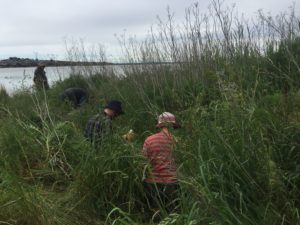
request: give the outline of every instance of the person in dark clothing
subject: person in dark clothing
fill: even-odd
[[[87,102],[89,97],[87,92],[85,89],[81,88],[68,88],[61,94],[61,98],[62,100],[66,100],[70,102],[74,108],[76,108],[80,106],[86,102]]]
[[[112,120],[124,113],[122,109],[122,105],[120,101],[114,100],[112,100],[107,103],[102,112],[93,116],[89,119],[87,124],[86,127],[84,135],[96,148],[100,146],[107,137],[108,137],[112,130]]]
[[[33,79],[35,86],[38,90],[44,90],[42,89],[48,90],[49,88],[49,86],[45,70],[44,71],[45,65],[43,64],[39,64],[37,68],[35,69],[34,73],[34,77]]]

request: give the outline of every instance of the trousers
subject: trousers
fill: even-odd
[[[166,212],[170,213],[175,211],[179,203],[179,184],[177,183],[150,183],[144,182],[143,185],[146,192],[146,200],[149,207],[153,209],[154,208],[162,208],[166,210]]]

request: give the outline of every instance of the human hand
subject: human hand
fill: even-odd
[[[123,139],[129,142],[132,142],[134,139],[135,135],[132,129],[130,129],[126,134],[122,135]]]

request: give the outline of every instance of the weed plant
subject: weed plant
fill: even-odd
[[[299,224],[300,155],[299,151],[300,129],[300,95],[299,20],[292,6],[288,13],[269,18],[262,11],[253,23],[239,17],[234,8],[227,8],[218,1],[214,1],[206,14],[200,14],[198,3],[186,9],[186,20],[181,24],[174,24],[173,14],[168,11],[166,22],[160,19],[147,38],[141,42],[134,39],[119,38],[124,54],[124,60],[130,63],[123,66],[124,75],[105,68],[94,71],[87,67],[86,70],[75,71],[67,80],[56,82],[49,91],[32,92],[22,90],[9,97],[2,87],[0,94],[0,224],[62,224],[186,224],[237,225],[277,224],[292,225]],[[183,127],[173,131],[179,142],[176,151],[180,189],[180,204],[176,213],[167,215],[163,209],[158,213],[147,208],[142,182],[144,170],[140,153],[144,139],[156,131],[154,127],[156,116],[164,111],[175,113]],[[122,100],[126,114],[113,121],[114,134],[99,148],[93,148],[83,135],[86,122],[91,115],[98,113],[109,99]],[[58,98],[64,89],[72,86],[85,87],[91,94],[90,102],[75,110]],[[87,60],[84,46],[80,42],[76,49],[68,47],[69,58]],[[136,138],[131,144],[120,137],[131,129],[135,130]],[[100,50],[99,58],[103,59],[104,55]]]

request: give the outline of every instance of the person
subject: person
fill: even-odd
[[[174,149],[176,142],[174,137],[171,132],[171,128],[178,128],[181,126],[177,123],[175,115],[169,112],[165,112],[158,116],[156,127],[161,130],[160,131],[146,138],[143,145],[142,154],[147,163],[147,168],[146,177],[143,183],[146,191],[147,201],[148,204],[151,208],[162,207],[169,213],[175,210],[178,201],[177,195],[179,186],[178,184],[175,160]]]
[[[61,95],[61,99],[65,101],[66,100],[70,102],[74,108],[80,107],[81,106],[88,101],[89,96],[86,90],[82,88],[78,88],[74,87],[72,88],[67,88]]]
[[[121,115],[125,113],[122,109],[122,104],[120,101],[116,100],[110,100],[104,108],[102,112],[97,114],[93,116],[89,119],[85,129],[84,135],[95,147],[95,148],[99,147],[112,131],[112,120]]]
[[[49,86],[45,70],[44,71],[45,65],[46,64],[39,64],[35,70],[34,72],[34,76],[33,80],[35,85],[38,90],[44,90],[42,89],[48,90],[49,88]]]

